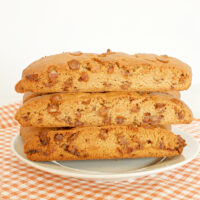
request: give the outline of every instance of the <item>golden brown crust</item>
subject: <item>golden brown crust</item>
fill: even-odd
[[[38,93],[51,93],[67,91],[70,92],[93,92],[116,91],[162,91],[173,90],[178,91],[187,89],[191,83],[192,73],[190,67],[186,64],[177,59],[165,55],[159,56],[152,54],[140,54],[130,55],[123,53],[116,53],[108,51],[107,53],[101,54],[92,54],[80,53],[76,54],[70,53],[64,53],[56,55],[44,57],[28,66],[23,72],[22,79],[17,84],[15,88],[17,92],[22,93],[28,91]]]
[[[23,103],[24,103],[30,99],[38,96],[42,96],[43,94],[34,93],[30,92],[25,92],[23,96]],[[174,96],[176,98],[180,99],[181,95],[180,92],[176,91],[168,91],[164,92],[164,93]]]
[[[64,93],[44,95],[33,98],[24,103],[17,113],[16,118],[22,126],[49,127],[66,127],[89,126],[118,125],[143,124],[169,124],[190,123],[193,119],[191,110],[181,101],[173,96],[161,93],[128,92],[109,92],[107,93]]]
[[[23,96],[23,103],[24,103],[30,99],[34,98],[35,97],[43,95],[41,94],[30,92],[25,92]]]
[[[173,134],[172,132],[161,127],[151,126],[144,127],[134,126],[106,126],[104,127],[84,127],[68,129],[60,128],[33,128],[31,127],[21,128],[21,135],[24,141],[24,151],[29,160],[40,161],[65,160],[80,160],[103,159],[135,158],[146,157],[164,157],[180,155],[186,142],[179,136]]]

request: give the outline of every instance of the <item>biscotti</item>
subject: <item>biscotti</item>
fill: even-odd
[[[109,92],[107,93],[64,93],[44,95],[32,98],[23,104],[16,114],[16,120],[23,126],[46,127],[66,127],[89,126],[119,125],[128,125],[135,124],[139,125],[144,124],[156,124],[160,125],[167,124],[190,123],[192,120],[192,113],[188,107],[180,100],[170,95],[159,93],[129,92]]]
[[[154,126],[141,127],[135,126],[106,126],[104,127],[91,127],[67,128],[37,128],[29,127],[21,128],[21,135],[24,141],[24,151],[28,158],[29,159],[35,161],[69,160],[80,160],[109,159],[130,158],[153,157],[166,157],[180,155],[186,142],[180,136],[175,135],[170,131],[162,127]]]
[[[39,96],[42,96],[43,94],[34,93],[30,92],[26,92],[25,94],[24,92],[23,99],[23,103],[27,101],[32,98]],[[165,91],[164,93],[171,95],[176,98],[179,98],[179,100],[181,96],[180,92],[176,91]]]
[[[75,53],[64,53],[56,55],[44,57],[28,66],[23,72],[22,79],[17,84],[15,88],[17,92],[22,93],[26,92],[43,93],[53,93],[66,91],[69,92],[93,92],[116,91],[162,91],[173,90],[178,91],[185,90],[190,86],[192,77],[191,67],[177,59],[165,55],[159,56],[152,54],[140,54],[130,55],[123,53],[110,52],[108,49],[107,53],[99,54],[93,54],[77,52]]]

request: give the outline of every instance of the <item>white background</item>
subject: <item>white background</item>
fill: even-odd
[[[192,68],[193,72],[193,85],[191,89],[183,94],[183,98],[192,108],[196,115],[200,110],[198,106],[200,99],[198,94],[200,91],[200,68],[199,64],[200,54],[200,1],[196,0],[136,0],[70,0],[0,0],[0,95],[0,104],[7,104],[19,99],[21,95],[16,94],[14,90],[14,86],[21,76],[22,70],[29,64],[40,57],[67,51],[98,52],[105,52],[108,47],[113,51],[121,51],[133,54],[138,52],[145,53],[167,54],[178,58],[189,64]]]

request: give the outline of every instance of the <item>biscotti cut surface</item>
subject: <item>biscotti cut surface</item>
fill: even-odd
[[[43,94],[34,93],[30,92],[26,92],[25,94],[24,92],[23,99],[23,103],[27,101],[32,98],[39,96],[42,96]],[[176,91],[165,91],[164,93],[168,94],[176,98],[179,98],[179,100],[181,96],[180,92]]]
[[[159,56],[152,54],[140,54],[130,55],[123,53],[110,52],[108,49],[107,53],[99,54],[79,53],[81,52],[73,53],[64,53],[56,55],[44,57],[28,66],[23,72],[22,79],[17,84],[15,88],[17,92],[22,93],[26,92],[43,93],[51,93],[67,91],[70,92],[93,92],[116,91],[161,91],[174,90],[179,91],[187,89],[190,85],[192,76],[191,68],[186,64],[177,59],[165,55]]]
[[[161,127],[151,126],[144,127],[130,126],[106,126],[104,127],[83,127],[67,129],[68,128],[37,128],[29,127],[21,128],[21,135],[24,141],[24,151],[28,158],[29,159],[35,161],[69,160],[79,160],[102,159],[130,158],[175,156],[181,154],[182,150],[185,145],[185,141],[179,136],[173,134],[172,132]]]
[[[22,126],[47,127],[66,127],[89,126],[118,125],[128,125],[135,124],[139,125],[144,124],[171,124],[190,123],[192,120],[192,113],[188,107],[180,100],[170,95],[159,93],[149,93],[151,94],[140,92],[110,92],[106,93],[64,93],[45,95],[36,97],[29,100],[23,104],[16,114],[16,118]]]

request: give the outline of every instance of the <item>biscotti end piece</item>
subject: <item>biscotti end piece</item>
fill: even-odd
[[[129,92],[109,92],[107,93],[64,93],[45,95],[40,96],[30,99],[23,104],[17,112],[15,117],[18,122],[23,126],[46,127],[66,127],[89,126],[119,125],[130,125],[135,124],[139,125],[144,124],[151,124],[155,125],[158,124],[162,125],[167,124],[171,124],[190,123],[193,119],[191,110],[180,100],[173,97],[173,96],[165,94],[157,93]]]
[[[101,54],[75,53],[64,53],[45,57],[29,65],[23,72],[22,79],[17,84],[15,88],[17,92],[22,93],[26,92],[43,93],[51,93],[67,91],[68,92],[93,92],[116,91],[165,91],[172,90],[179,91],[188,89],[191,84],[192,75],[191,68],[186,64],[177,59],[165,55],[159,56],[152,54],[140,54],[130,55],[123,53],[117,53],[108,51],[107,53]]]
[[[179,136],[173,134],[172,132],[161,127],[149,126],[142,127],[134,126],[106,126],[104,127],[85,127],[66,129],[62,128],[58,129],[54,128],[35,128],[31,127],[21,128],[21,135],[24,141],[24,151],[28,159],[35,161],[69,160],[83,160],[106,159],[132,158],[151,157],[167,157],[180,155],[186,142]]]

